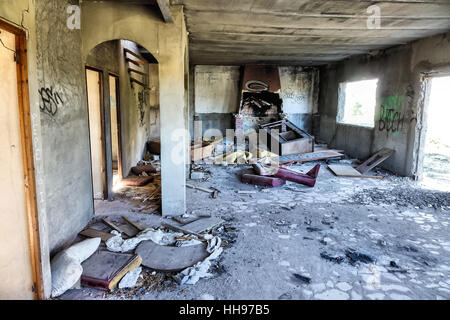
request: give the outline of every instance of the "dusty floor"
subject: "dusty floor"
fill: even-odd
[[[223,228],[215,232],[229,242],[213,269],[214,277],[201,280],[194,286],[180,286],[162,274],[154,274],[156,284],[135,289],[106,294],[100,291],[84,288],[67,291],[60,299],[312,299],[450,299],[450,193],[419,189],[419,185],[408,179],[391,176],[384,179],[371,179],[335,177],[323,163],[316,186],[312,188],[288,182],[285,186],[268,189],[242,184],[237,176],[249,166],[210,166],[206,181],[189,181],[190,184],[206,187],[215,187],[221,191],[215,200],[200,190],[188,189],[188,213],[208,212],[227,221]],[[122,199],[97,204],[97,215],[126,215],[153,227],[161,222],[161,216],[132,212],[137,209],[133,203]],[[315,163],[291,166],[293,170],[306,173]],[[256,194],[239,194],[238,190],[256,191]],[[304,277],[312,279],[309,284]]]

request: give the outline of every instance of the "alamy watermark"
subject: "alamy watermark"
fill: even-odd
[[[381,27],[381,9],[378,5],[372,5],[367,8],[367,12],[370,16],[367,19],[366,24],[368,29],[380,29]]]
[[[68,6],[66,11],[69,16],[66,23],[67,27],[71,30],[77,30],[81,29],[81,8],[77,5],[70,5],[72,6]]]

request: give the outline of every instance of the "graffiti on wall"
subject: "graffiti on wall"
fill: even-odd
[[[379,131],[384,131],[393,135],[398,135],[403,129],[406,122],[412,123],[417,120],[416,114],[413,108],[414,91],[413,86],[409,85],[406,89],[405,95],[401,95],[397,94],[381,99],[378,122],[378,127]]]
[[[379,131],[384,131],[389,132],[396,135],[402,131],[405,117],[403,113],[405,102],[405,97],[401,95],[395,94],[397,95],[387,97],[382,99],[380,103],[380,114],[378,123],[378,127]]]
[[[51,116],[55,116],[57,114],[59,106],[63,104],[63,100],[58,92],[54,91],[53,87],[43,87],[38,90],[38,92],[41,100],[40,107],[41,112],[42,112]]]
[[[140,126],[144,126],[145,122],[144,123],[145,115],[145,110],[147,105],[149,105],[149,93],[147,90],[143,90],[138,92],[138,104],[139,118]]]

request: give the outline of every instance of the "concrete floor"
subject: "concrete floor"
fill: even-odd
[[[131,295],[123,291],[106,295],[100,291],[85,288],[67,291],[60,299],[273,299],[450,299],[450,198],[449,193],[420,189],[420,185],[408,179],[390,176],[382,180],[372,179],[335,177],[323,163],[315,188],[288,182],[285,186],[269,189],[243,184],[238,180],[238,174],[249,168],[245,166],[204,166],[209,172],[207,181],[189,181],[189,183],[206,187],[215,187],[221,191],[216,199],[209,198],[208,194],[198,190],[188,189],[188,210],[194,213],[209,212],[226,220],[225,229],[217,232],[231,242],[224,250],[213,270],[214,278],[202,279],[194,286],[181,286],[164,278],[164,289],[156,290],[144,288]],[[155,226],[161,222],[162,217],[132,212],[136,206],[123,199],[97,204],[97,214],[120,215],[125,214]],[[374,263],[352,263],[344,254],[349,247],[377,259]],[[315,163],[295,165],[291,168],[302,173],[308,171]],[[321,253],[343,260],[340,264],[321,257]],[[238,194],[237,190],[256,190],[256,194]],[[309,285],[299,279],[295,274],[311,278]]]

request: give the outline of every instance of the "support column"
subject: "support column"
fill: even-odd
[[[186,176],[186,148],[188,132],[186,125],[185,113],[184,84],[184,72],[182,55],[179,60],[176,54],[167,59],[161,59],[160,64],[160,118],[161,162],[162,204],[162,216],[178,216],[184,214],[186,210],[186,192],[185,188]]]

